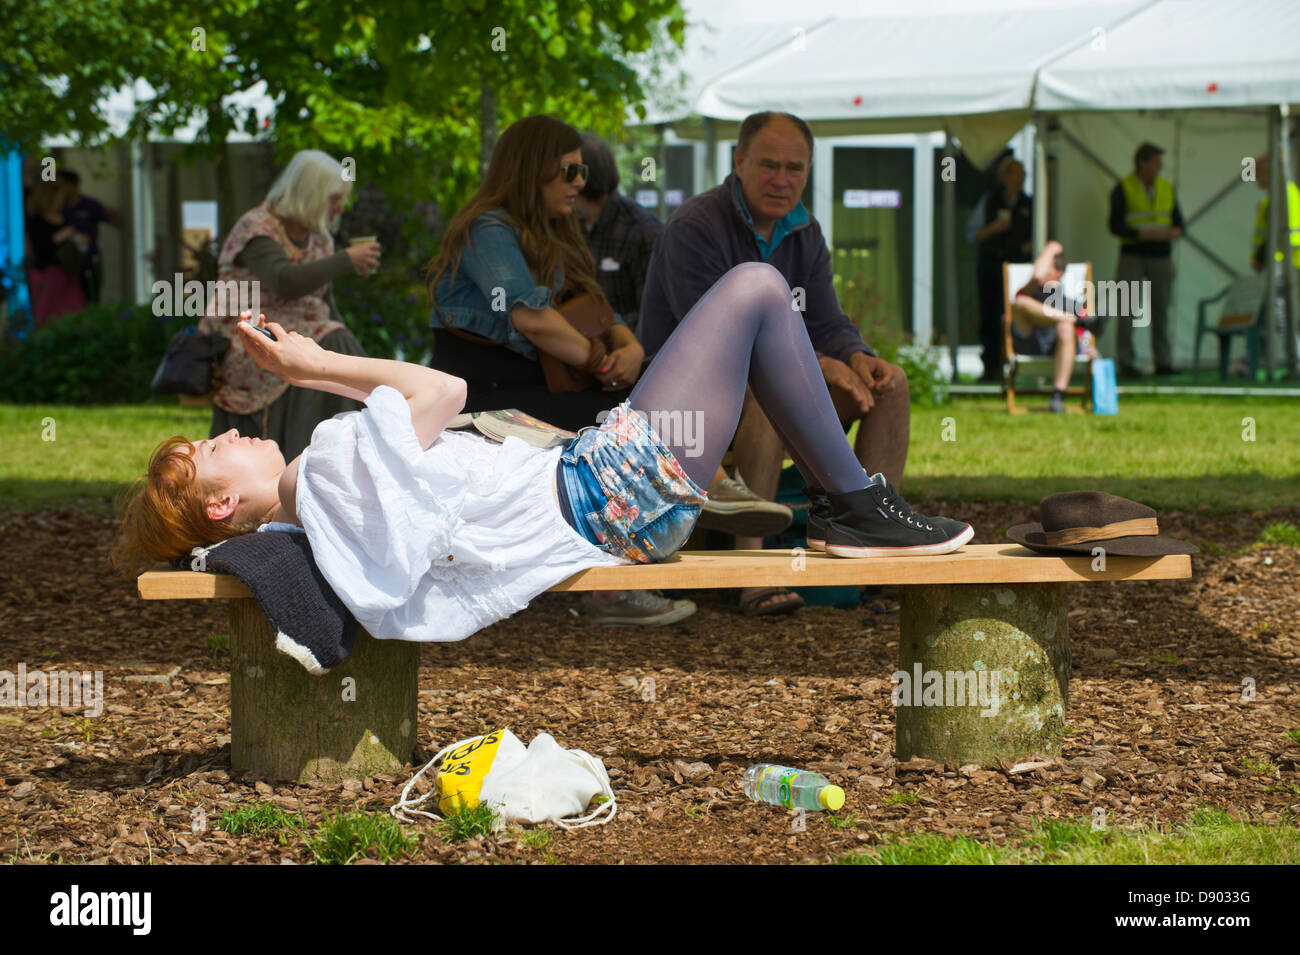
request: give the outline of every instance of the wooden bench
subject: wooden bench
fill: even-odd
[[[1191,577],[1190,557],[1182,555],[1155,558],[1109,557],[1098,571],[1091,556],[1048,556],[1006,543],[968,546],[951,555],[854,560],[801,551],[684,551],[662,564],[595,568],[580,572],[551,589],[570,592],[613,589],[703,589],[760,586],[897,585],[901,599],[899,671],[933,688],[932,674],[940,674],[939,703],[921,686],[897,702],[896,758],[924,757],[942,762],[990,765],[1030,753],[1058,754],[1065,728],[1070,662],[1067,583],[1183,579]],[[322,676],[313,676],[276,648],[270,625],[245,587],[235,577],[194,572],[154,571],[138,578],[143,599],[229,599],[231,603],[231,706],[232,768],[275,778],[331,780],[399,769],[408,762],[415,744],[419,643],[375,639],[362,633],[348,662]]]

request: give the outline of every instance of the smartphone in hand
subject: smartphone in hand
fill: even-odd
[[[260,332],[273,341],[278,341],[275,335],[271,332],[269,328],[263,327],[253,320],[252,311],[244,311],[239,314],[240,324],[247,324],[254,329]],[[259,315],[259,320],[264,319],[264,315]]]

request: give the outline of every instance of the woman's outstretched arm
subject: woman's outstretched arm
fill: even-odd
[[[406,362],[337,353],[323,349],[314,340],[261,320],[277,336],[274,342],[243,321],[238,326],[244,346],[259,366],[296,386],[311,387],[365,400],[378,385],[387,385],[401,392],[410,405],[414,430],[423,448],[429,447],[445,427],[464,407],[466,387],[464,380],[424,366]]]

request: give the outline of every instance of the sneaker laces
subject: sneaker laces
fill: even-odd
[[[894,486],[878,472],[872,479],[872,483],[882,487],[884,491],[883,503],[893,512],[897,514],[908,524],[930,530],[934,529],[927,518],[919,512],[915,512]]]

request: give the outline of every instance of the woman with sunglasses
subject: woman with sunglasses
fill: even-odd
[[[604,302],[590,254],[572,209],[588,175],[577,130],[553,117],[536,114],[513,123],[499,138],[481,187],[448,223],[439,253],[430,265],[429,291],[434,303],[432,319],[434,350],[431,366],[468,382],[467,409],[476,410],[515,408],[572,431],[595,423],[595,415],[627,397],[640,374],[645,351],[620,317],[604,343],[588,339],[572,327],[556,309],[558,301],[585,292]],[[600,384],[582,392],[550,393],[537,356],[544,351],[569,365],[589,370]]]
[[[603,342],[582,336],[558,311],[555,305],[572,294],[588,293],[605,302],[596,278],[595,265],[572,208],[587,179],[588,167],[583,161],[581,136],[573,127],[547,115],[532,115],[514,123],[498,138],[482,185],[449,222],[438,254],[430,265],[429,290],[433,304],[433,368],[467,382],[466,410],[516,409],[572,431],[596,424],[596,415],[625,400],[640,376],[645,351],[620,317]],[[670,600],[651,592],[598,592],[582,598],[583,618],[602,624],[668,625],[693,614],[696,605],[688,600]],[[591,373],[598,383],[585,391],[551,393],[538,358],[541,351]]]

